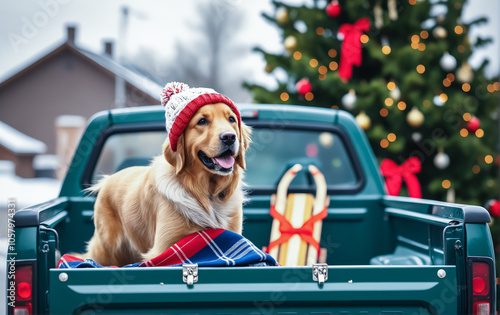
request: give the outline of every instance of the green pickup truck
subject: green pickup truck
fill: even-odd
[[[109,174],[130,166],[148,164],[152,157],[161,153],[161,145],[165,138],[164,111],[160,106],[119,109],[98,113],[91,120],[76,151],[58,198],[44,203],[17,211],[13,217],[7,267],[7,314],[144,314],[149,313],[182,314],[495,314],[497,301],[493,244],[488,224],[490,217],[485,208],[411,198],[387,196],[375,157],[364,133],[350,114],[339,110],[292,106],[241,104],[239,108],[244,121],[253,128],[252,143],[247,154],[246,180],[250,198],[244,207],[244,236],[260,248],[269,245],[272,218],[269,213],[271,197],[285,171],[295,164],[316,165],[325,176],[329,198],[328,215],[323,221],[321,247],[326,249],[327,269],[317,265],[302,267],[201,267],[197,270],[198,282],[190,284],[183,281],[183,267],[71,269],[56,269],[60,253],[81,252],[93,233],[93,207],[96,198],[82,191],[104,174]],[[314,182],[309,174],[301,171],[288,188],[290,192],[315,192]]]

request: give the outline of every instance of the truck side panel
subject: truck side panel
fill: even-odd
[[[283,312],[289,314],[322,312],[326,314],[336,313],[349,314],[367,311],[371,314],[390,311],[399,314],[457,314],[456,270],[454,266],[361,266],[357,267],[338,266],[329,268],[328,280],[322,285],[312,280],[312,269],[308,267],[284,268],[233,267],[225,268],[199,268],[199,281],[190,287],[182,281],[182,271],[181,267],[163,268],[100,269],[90,273],[86,270],[50,270],[50,314],[84,314],[88,313],[143,314],[148,312],[213,314],[217,313],[232,314],[272,314]]]

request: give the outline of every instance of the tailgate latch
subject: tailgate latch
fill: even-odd
[[[198,281],[198,265],[196,264],[184,264],[182,265],[183,273],[183,282],[187,284],[189,286],[191,286]]]
[[[323,264],[313,264],[312,267],[312,275],[313,281],[317,281],[319,285],[322,285],[328,278],[328,266],[329,265],[321,263]]]

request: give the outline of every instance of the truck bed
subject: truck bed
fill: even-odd
[[[129,269],[55,269],[55,258],[50,257],[47,265],[38,268],[49,268],[47,309],[54,314],[101,312],[123,314],[133,313],[144,314],[150,312],[211,314],[276,313],[361,313],[365,311],[396,312],[395,314],[418,314],[455,313],[463,293],[459,289],[466,277],[457,273],[457,257],[463,253],[455,249],[455,242],[463,241],[465,216],[475,211],[449,204],[397,197],[373,196],[364,200],[332,197],[323,228],[321,246],[327,249],[328,278],[323,285],[312,279],[312,267],[251,267],[200,268],[198,282],[189,287],[182,279],[182,267],[133,268]],[[59,248],[62,253],[81,251],[93,232],[92,213],[94,197],[60,198],[39,213],[52,212],[42,226],[56,230],[60,240]],[[272,219],[268,213],[269,198],[255,195],[244,209],[244,235],[261,248],[268,244]],[[74,229],[86,232],[74,234]]]

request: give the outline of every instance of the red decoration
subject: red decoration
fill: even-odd
[[[393,161],[389,159],[384,159],[380,166],[381,172],[386,180],[386,185],[389,195],[398,196],[400,192],[403,180],[405,181],[410,197],[417,198],[422,198],[421,189],[418,179],[415,174],[419,173],[421,170],[421,161],[416,157],[411,157],[400,166],[399,166]]]
[[[468,122],[466,127],[469,132],[473,133],[477,131],[480,127],[481,123],[479,119],[477,117],[473,116]]]
[[[300,80],[296,83],[297,92],[298,91],[301,95],[304,95],[312,91],[312,87],[309,81],[305,78],[304,78]]]
[[[493,199],[488,201],[485,207],[487,209],[491,216],[495,217],[499,217],[500,215],[500,202],[497,200],[493,200]]]
[[[331,3],[327,5],[326,10],[327,15],[331,17],[337,17],[340,15],[341,9],[340,5],[339,5],[338,1],[332,1]]]
[[[273,248],[287,242],[295,234],[299,235],[301,239],[309,244],[315,248],[316,248],[319,258],[320,252],[320,244],[314,239],[313,235],[314,225],[315,223],[324,219],[327,217],[327,206],[320,212],[315,215],[311,216],[300,228],[294,228],[290,222],[281,214],[276,211],[274,205],[272,205],[270,211],[271,216],[275,219],[279,221],[279,230],[281,234],[280,238],[277,239],[269,244],[266,252],[268,253]]]
[[[360,18],[353,24],[344,24],[340,26],[339,33],[343,35],[344,39],[341,48],[339,70],[339,75],[344,81],[348,81],[352,76],[352,68],[354,65],[359,66],[361,65],[362,57],[361,43],[360,38],[364,33],[370,29],[370,22],[368,18]]]

